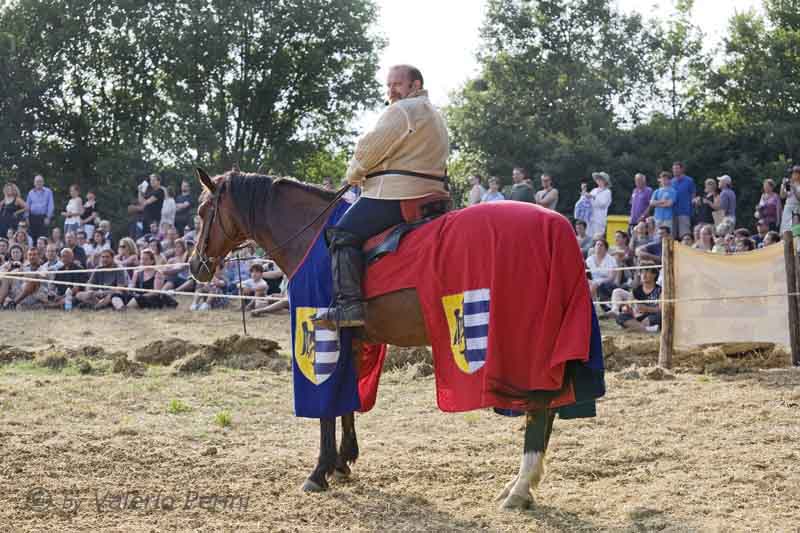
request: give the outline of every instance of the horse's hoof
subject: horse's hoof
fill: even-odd
[[[516,484],[518,476],[508,482],[502,491],[496,496],[495,501],[500,501],[505,499],[509,494],[511,490],[514,486]]]
[[[302,487],[303,492],[310,493],[315,493],[324,492],[328,488],[321,485],[309,478],[305,480],[305,481]]]
[[[508,510],[524,510],[529,508],[533,503],[533,497],[529,494],[522,496],[512,493],[505,499],[501,505],[501,509]]]
[[[351,476],[351,472],[348,466],[344,469],[337,468],[332,472],[333,479],[340,482],[349,480]]]

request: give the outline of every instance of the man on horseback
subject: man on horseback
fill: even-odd
[[[359,327],[364,325],[365,315],[361,286],[364,264],[362,245],[370,237],[404,221],[401,206],[401,201],[424,197],[433,194],[447,193],[446,180],[446,166],[449,150],[448,135],[444,119],[429,101],[427,91],[423,89],[423,77],[418,69],[409,65],[397,65],[390,69],[387,78],[388,106],[372,130],[359,139],[345,177],[350,184],[362,186],[362,195],[327,234],[332,261],[333,285],[335,306],[317,314],[313,319],[316,326],[331,329],[339,327]]]

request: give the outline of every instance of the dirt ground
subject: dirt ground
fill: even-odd
[[[762,354],[729,359],[717,352],[691,354],[673,374],[654,370],[653,338],[612,346],[607,396],[599,403],[597,419],[557,422],[548,456],[548,472],[529,511],[500,511],[493,499],[518,468],[522,445],[521,422],[485,411],[444,415],[435,406],[433,377],[412,367],[384,373],[375,410],[356,419],[361,453],[351,481],[332,484],[329,493],[309,495],[299,489],[314,464],[318,448],[317,421],[294,418],[292,411],[291,374],[288,370],[289,315],[248,320],[250,335],[279,342],[278,350],[265,340],[246,346],[230,336],[241,333],[240,315],[231,311],[192,313],[180,309],[166,312],[7,312],[0,314],[0,360],[0,526],[9,531],[560,531],[799,531],[800,520],[800,371],[786,367],[784,359]],[[183,356],[196,350],[213,369],[178,373]],[[227,357],[223,350],[245,350],[258,356],[255,371]],[[176,363],[168,348],[151,342],[178,337],[186,351]],[[134,361],[138,356],[163,357],[162,365]],[[620,332],[605,322],[603,332],[614,337]]]

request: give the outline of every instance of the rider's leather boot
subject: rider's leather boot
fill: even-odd
[[[328,232],[330,250],[332,261],[333,286],[335,307],[317,313],[312,319],[316,327],[327,329],[335,329],[343,327],[360,327],[364,325],[365,319],[365,311],[362,299],[362,289],[361,285],[364,265],[364,260],[361,248],[362,244],[358,236],[332,227]]]

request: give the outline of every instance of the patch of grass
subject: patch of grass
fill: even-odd
[[[191,411],[191,407],[181,400],[177,399],[172,399],[169,403],[167,410],[170,414],[180,414],[185,413]]]
[[[55,370],[51,368],[40,366],[36,363],[32,361],[20,361],[1,366],[0,367],[0,375],[7,375],[12,376],[20,374],[38,376],[60,374],[60,370]]]
[[[464,419],[467,423],[467,424],[471,426],[477,424],[480,419],[480,414],[477,412],[470,412],[463,415]]]
[[[218,425],[223,428],[231,427],[232,421],[232,415],[229,411],[221,411],[216,414],[214,418],[214,423]]]
[[[697,379],[698,382],[706,383],[710,383],[712,381],[711,380],[710,376],[706,375],[699,375]]]

